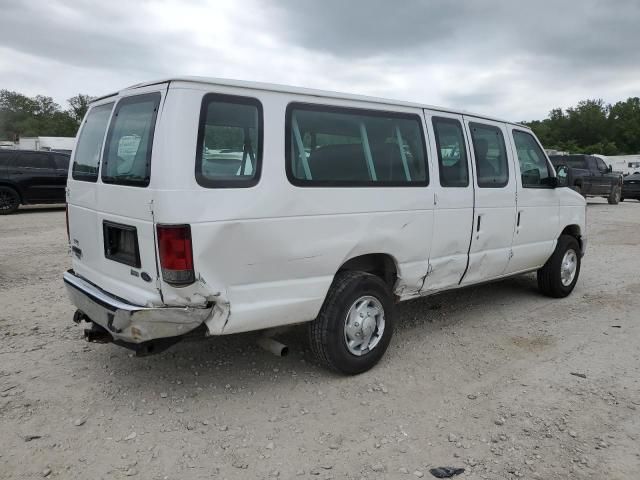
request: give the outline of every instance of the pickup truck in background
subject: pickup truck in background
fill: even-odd
[[[586,197],[602,197],[606,198],[610,204],[619,204],[622,193],[622,176],[618,173],[612,172],[611,167],[607,166],[602,159],[594,156],[593,155],[551,155],[549,158],[556,169],[561,166],[567,166],[568,185],[576,191]]]

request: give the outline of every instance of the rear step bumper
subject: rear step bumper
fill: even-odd
[[[72,302],[86,319],[102,327],[113,339],[114,343],[121,344],[140,344],[159,339],[167,339],[184,335],[202,325],[211,314],[213,306],[204,308],[182,307],[146,307],[130,304],[109,294],[78,276],[70,269],[63,276],[67,292]]]

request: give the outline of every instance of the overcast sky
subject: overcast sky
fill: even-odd
[[[544,118],[552,107],[568,107],[585,98],[601,98],[611,102],[640,94],[640,0],[543,0],[533,1],[502,0],[166,0],[158,2],[123,0],[0,0],[0,87],[31,95],[44,94],[64,105],[66,99],[79,92],[99,96],[139,82],[167,76],[199,75],[262,81],[373,95],[459,108],[514,120]]]

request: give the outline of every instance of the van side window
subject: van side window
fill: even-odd
[[[77,180],[97,182],[100,156],[109,119],[114,103],[109,103],[102,105],[92,107],[85,119],[80,132],[74,155],[74,159],[72,169],[72,179]]]
[[[470,127],[475,158],[477,181],[479,187],[486,188],[500,188],[506,186],[508,182],[508,162],[504,140],[502,132],[498,127],[477,123],[469,123]]]
[[[159,93],[152,93],[122,98],[118,103],[111,121],[104,151],[102,173],[102,182],[135,186],[147,186],[150,180],[152,148],[155,126],[159,104],[161,97]]]
[[[521,174],[522,186],[526,188],[537,188],[549,186],[549,180],[552,175],[545,155],[533,136],[530,133],[518,130],[512,130],[513,137],[517,153]]]
[[[444,187],[465,187],[469,185],[468,167],[466,153],[466,149],[462,127],[459,121],[449,118],[437,117],[433,117],[432,121],[434,129],[437,148],[440,178],[440,185]]]
[[[198,183],[205,187],[247,187],[257,184],[260,174],[263,136],[262,119],[262,107],[259,101],[253,98],[214,94],[206,94],[202,100],[197,142],[195,175]]]
[[[424,186],[428,184],[427,158],[423,130],[420,117],[416,115],[304,104],[290,104],[287,109],[286,120],[286,163],[288,179],[294,184],[301,186]]]

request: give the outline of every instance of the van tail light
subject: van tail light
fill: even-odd
[[[167,283],[174,286],[185,286],[195,282],[195,277],[193,265],[193,256],[191,232],[189,225],[157,225],[157,233],[160,262],[163,280]]]
[[[65,204],[65,211],[66,229],[68,241],[69,245],[71,243],[70,241],[70,237],[69,218],[69,213],[68,204]]]

